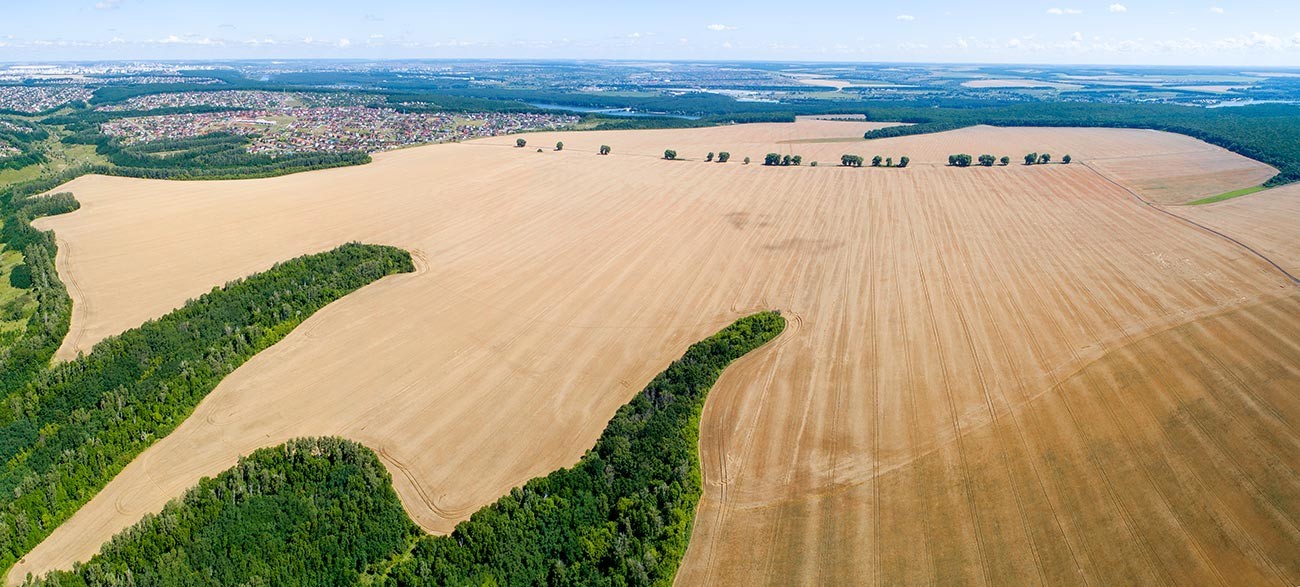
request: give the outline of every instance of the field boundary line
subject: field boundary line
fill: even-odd
[[[1105,174],[1086,162],[1080,162],[1082,166],[1088,169],[1109,183],[1124,190],[1140,203],[1156,211],[1198,228],[1213,235],[1217,236],[1247,251],[1265,262],[1289,279],[1291,285],[1300,287],[1300,279],[1288,271],[1270,258],[1251,246],[1225,233],[1195,221],[1173,212],[1144,198],[1135,191]]]

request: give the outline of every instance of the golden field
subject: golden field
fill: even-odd
[[[10,572],[10,579],[87,559],[108,537],[254,449],[304,435],[340,435],[362,442],[380,454],[411,517],[431,532],[443,532],[523,481],[577,461],[617,409],[690,343],[757,309],[779,309],[791,319],[786,335],[728,369],[711,395],[700,426],[706,489],[679,584],[1115,583],[1294,584],[1300,580],[1300,433],[1300,295],[1291,279],[1239,244],[1138,202],[1133,193],[1167,205],[1260,183],[1273,169],[1187,137],[1154,131],[979,127],[931,135],[861,142],[868,122],[805,121],[702,129],[529,134],[523,150],[508,137],[382,153],[369,165],[260,180],[172,182],[90,176],[64,186],[84,204],[80,212],[39,221],[60,238],[59,268],[75,301],[72,327],[61,357],[169,311],[208,289],[294,256],[356,240],[412,250],[417,273],[389,277],[329,306],[223,381],[176,431],[150,448]],[[1274,190],[1202,208],[1168,208],[1240,240],[1286,268],[1300,265],[1292,220],[1299,192]],[[834,168],[842,153],[912,158],[908,169]],[[941,165],[955,153],[1010,155],[1009,167],[957,169]],[[801,153],[805,167],[772,169],[758,165],[766,152]],[[1073,155],[1072,165],[1019,166],[1028,151]],[[730,151],[729,164],[702,162],[707,151]],[[660,160],[667,147],[687,161]]]

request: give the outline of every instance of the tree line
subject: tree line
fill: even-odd
[[[958,167],[968,167],[976,160],[981,167],[992,167],[996,164],[1008,166],[1012,159],[1008,156],[997,157],[989,154],[983,154],[974,160],[970,154],[954,154],[948,156],[948,165]],[[1034,152],[1024,155],[1024,165],[1049,164],[1052,159],[1050,154]],[[1072,160],[1071,155],[1067,154],[1061,158],[1061,164],[1070,164]]]
[[[802,165],[803,157],[800,155],[783,155],[776,153],[767,153],[764,158],[763,165],[768,166],[798,166]]]
[[[0,519],[0,568],[7,568],[76,511],[143,450],[178,426],[227,373],[280,339],[319,308],[384,275],[414,270],[409,254],[396,248],[352,243],[324,253],[292,259],[263,272],[215,289],[167,315],[97,344],[90,354],[36,372],[25,384],[3,397],[8,410],[0,411]]]
[[[68,193],[36,196],[40,191],[60,185],[63,175],[9,187],[0,193],[0,247],[22,253],[29,292],[36,302],[35,311],[28,319],[26,326],[17,338],[0,347],[0,397],[7,396],[20,388],[47,365],[67,331],[71,314],[71,301],[58,275],[54,262],[57,246],[52,233],[31,227],[31,221],[37,218],[70,212],[79,208],[79,203]]]
[[[686,549],[702,487],[698,449],[698,421],[708,391],[728,364],[779,335],[786,323],[778,313],[766,312],[742,318],[709,338],[695,344],[614,415],[597,442],[574,466],[534,479],[471,516],[448,536],[424,536],[403,514],[387,475],[369,450],[342,440],[310,439],[258,451],[212,481],[207,479],[156,517],[150,516],[113,539],[100,554],[69,572],[55,573],[35,583],[56,585],[137,583],[211,584],[550,585],[670,585]]]
[[[872,158],[871,163],[871,167],[895,167],[906,168],[910,163],[910,157],[906,156],[900,157],[896,166],[893,157],[884,157],[877,155]],[[841,156],[841,166],[850,167],[861,167],[864,163],[863,157],[855,154],[845,154]]]
[[[294,439],[280,446],[258,450],[214,478],[206,478],[155,515],[150,514],[106,543],[99,554],[69,571],[57,571],[28,584],[58,586],[122,584],[149,585],[356,585],[364,569],[404,550],[420,531],[405,513],[391,483],[391,477],[373,452],[354,442],[336,438]]]

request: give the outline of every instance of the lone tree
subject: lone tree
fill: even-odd
[[[730,157],[730,152],[719,152],[717,156],[717,162],[724,163],[728,162]]]
[[[752,159],[748,156],[746,156],[743,160],[743,164],[746,165],[750,164],[751,160]]]
[[[612,150],[610,146],[606,145],[601,145],[599,149],[599,155],[609,155]]]
[[[956,155],[950,155],[949,160],[951,165],[959,167],[969,167],[973,159],[971,155],[967,154],[958,154]]]
[[[1025,165],[1031,165],[1035,164],[1038,160],[1038,153],[1030,153],[1024,156]]]
[[[714,157],[714,152],[708,152],[705,159],[706,162],[710,162],[713,161]]]
[[[893,167],[893,158],[891,157],[887,157],[886,159],[885,166],[888,167]]]
[[[810,164],[811,167],[815,167],[818,166],[818,162],[816,161],[812,161]]]
[[[872,158],[871,166],[875,167],[879,167],[883,160],[881,156],[877,155]]]
[[[781,156],[777,153],[767,153],[764,158],[764,165],[771,166],[780,165],[782,161]]]
[[[664,159],[669,160],[675,160],[677,156],[677,151],[670,149],[664,150]]]
[[[1044,153],[1040,155],[1039,160],[1040,163],[1045,164],[1049,163],[1051,160],[1051,154]]]
[[[910,162],[910,157],[904,156],[900,158],[898,163],[898,167],[903,168],[908,166]]]
[[[558,151],[562,151],[564,146],[564,144],[562,141],[558,141],[555,146],[555,150]]]
[[[1072,160],[1072,157],[1068,154],[1067,154],[1063,156],[1061,160],[1062,164],[1070,164]]]
[[[526,146],[526,140],[522,138],[518,138],[515,142],[515,146],[518,148],[522,148]]]
[[[985,154],[981,154],[978,159],[981,166],[989,167],[993,166],[996,160],[993,155]]]
[[[1000,165],[1005,166],[1009,165],[1010,161],[1010,157],[1008,156],[1003,156],[1000,160]]]
[[[800,166],[802,163],[802,155],[793,155],[791,158],[791,164],[795,166]]]

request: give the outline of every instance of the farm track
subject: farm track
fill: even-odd
[[[780,308],[790,320],[785,336],[727,369],[704,407],[700,443],[705,489],[679,584],[1285,584],[1300,581],[1300,478],[1300,292],[1276,267],[1300,261],[1280,222],[1291,200],[1273,204],[1262,221],[1236,200],[1226,229],[1199,215],[1194,220],[1250,245],[1252,251],[1132,199],[1148,184],[1162,198],[1198,196],[1167,166],[1154,178],[1116,164],[1133,160],[1182,161],[1193,176],[1209,162],[1238,180],[1269,172],[1268,168],[1176,134],[1106,129],[974,129],[857,143],[783,143],[862,134],[868,123],[806,121],[690,130],[526,135],[531,144],[567,143],[561,153],[514,149],[513,137],[384,153],[371,165],[267,180],[175,183],[88,177],[67,186],[88,206],[75,214],[40,220],[68,243],[59,266],[78,268],[72,353],[229,279],[348,239],[391,244],[417,252],[418,273],[387,278],[324,309],[224,381],[173,434],[153,446],[10,574],[82,560],[112,533],[253,449],[303,435],[341,434],[378,449],[413,520],[438,533],[529,478],[572,463],[590,446],[612,413],[689,343],[756,309]],[[913,157],[911,169],[765,168],[737,163],[779,149],[830,163],[843,151]],[[1107,170],[1059,165],[958,170],[939,166],[950,152],[1070,152],[1079,162],[1103,161]],[[689,157],[728,149],[732,164],[657,160],[665,147]],[[600,143],[615,147],[608,158],[593,154]]]

